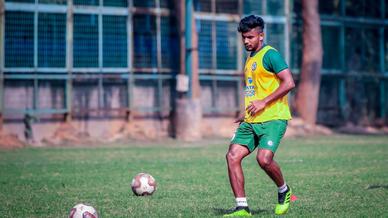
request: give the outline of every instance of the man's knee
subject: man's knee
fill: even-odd
[[[241,160],[245,157],[250,154],[250,152],[248,148],[242,145],[236,144],[231,144],[228,151],[226,155],[226,159],[228,163],[228,164],[241,163]]]
[[[265,169],[270,166],[272,162],[272,158],[268,156],[264,156],[258,155],[257,157],[257,161],[261,168],[264,169]]]
[[[239,158],[237,154],[235,154],[237,153],[229,150],[226,155],[226,159],[228,163],[238,162]]]
[[[242,160],[243,156],[238,152],[234,150],[229,150],[226,155],[226,159],[228,163],[233,163],[240,162]]]

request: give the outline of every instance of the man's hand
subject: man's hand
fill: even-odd
[[[239,123],[240,124],[244,121],[245,117],[245,112],[241,114],[235,119],[234,123]]]
[[[266,106],[266,102],[262,100],[257,100],[250,102],[250,103],[246,109],[248,113],[252,116],[263,110]]]

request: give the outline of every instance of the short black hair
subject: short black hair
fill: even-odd
[[[254,15],[250,15],[241,19],[241,20],[238,27],[238,32],[243,33],[247,32],[259,26],[262,32],[264,29],[264,20],[259,16]]]

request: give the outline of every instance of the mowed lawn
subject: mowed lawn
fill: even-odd
[[[97,209],[101,217],[219,217],[234,206],[234,199],[228,181],[225,158],[225,153],[227,149],[228,139],[223,140],[210,140],[199,143],[184,144],[171,140],[143,146],[139,143],[128,145],[121,144],[106,146],[75,148],[28,148],[10,151],[0,151],[0,217],[66,217],[71,207],[78,203],[89,203]],[[292,206],[287,217],[386,217],[388,213],[388,136],[361,136],[338,135],[327,137],[322,136],[303,138],[284,139],[276,155],[276,159],[281,166],[287,182],[291,185],[298,199]],[[277,188],[257,165],[254,155],[250,155],[243,163],[248,201],[254,216],[274,216],[273,210],[277,199]],[[131,178],[139,172],[147,172],[153,175],[158,183],[158,189],[152,197],[137,197],[132,194],[130,187]]]

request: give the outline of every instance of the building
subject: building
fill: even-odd
[[[128,119],[142,122],[141,128],[154,128],[157,137],[170,135],[171,117],[177,95],[175,88],[175,79],[181,65],[179,61],[180,51],[178,22],[176,14],[178,0],[0,0],[0,26],[0,93],[0,109],[5,129],[22,137],[29,123],[37,140],[52,135],[56,125],[69,115],[79,128],[93,136],[102,136]],[[322,38],[324,52],[318,122],[333,126],[349,122],[368,125],[387,122],[388,34],[387,29],[388,23],[387,0],[368,1],[364,0],[330,0],[320,2]],[[285,56],[297,80],[300,66],[302,47],[301,37],[302,25],[300,0],[193,0],[194,14],[198,36],[198,51],[202,109],[204,116],[205,133],[217,134],[217,125],[222,125],[239,111],[242,69],[245,56],[236,27],[242,15],[250,14],[262,15],[267,24],[265,28],[266,39]]]

